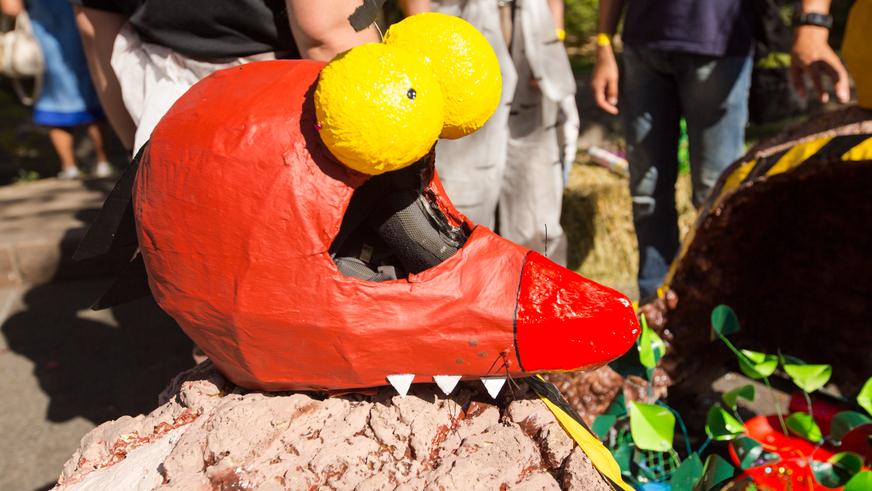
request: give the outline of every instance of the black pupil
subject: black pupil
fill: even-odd
[[[407,94],[406,94],[409,99],[414,100],[416,96],[416,92],[414,88],[410,88],[409,90],[408,88]]]

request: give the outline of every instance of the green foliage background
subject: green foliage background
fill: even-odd
[[[598,0],[565,0],[564,21],[567,34],[567,41],[572,44],[582,44],[590,37],[595,35],[597,26]]]

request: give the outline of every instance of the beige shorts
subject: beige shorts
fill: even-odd
[[[120,32],[115,41],[111,58],[111,65],[119,81],[125,106],[137,127],[134,142],[134,155],[150,137],[152,131],[162,117],[181,95],[185,93],[191,86],[214,71],[239,65],[250,62],[275,59],[274,53],[266,53],[247,57],[205,61],[191,59],[163,46],[143,42],[133,28],[128,24]]]

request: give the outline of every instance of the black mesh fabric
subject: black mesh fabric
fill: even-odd
[[[437,228],[435,221],[430,218],[428,205],[422,193],[405,190],[384,197],[380,204],[382,208],[370,217],[370,224],[397,257],[405,270],[412,273],[418,273],[437,265],[455,253],[461,245],[450,239]]]
[[[426,187],[433,175],[433,153],[421,161],[404,169],[376,176],[355,191],[331,250],[332,257],[343,274],[371,281],[382,281],[420,272],[439,264],[458,251],[467,238],[467,230],[452,226],[440,209],[434,205]]]

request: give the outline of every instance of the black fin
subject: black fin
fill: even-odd
[[[100,310],[118,305],[145,297],[150,296],[151,292],[148,283],[147,273],[141,254],[137,254],[128,264],[126,268],[117,275],[115,281],[103,295],[91,307],[92,310]]]
[[[131,249],[130,254],[126,255],[125,261],[129,260],[138,246],[138,242],[135,231],[132,203],[133,186],[141,158],[147,143],[142,148],[124,172],[105,201],[97,217],[90,227],[73,255],[73,259],[78,261],[106,255],[120,248]]]

